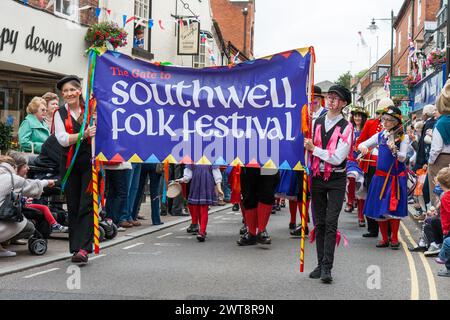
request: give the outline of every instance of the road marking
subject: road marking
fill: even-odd
[[[220,216],[215,217],[212,219],[216,219],[214,220],[222,218],[223,216],[222,215]]]
[[[173,234],[172,232],[156,237],[159,239],[160,239]]]
[[[157,251],[155,252],[130,252],[127,254],[134,255],[158,255],[162,253],[162,251]]]
[[[184,227],[179,229],[179,231],[183,231],[187,229],[189,227],[187,226]]]
[[[106,254],[99,254],[101,255],[96,255],[91,258],[89,258],[90,261],[100,258],[106,256]]]
[[[155,243],[152,245],[159,246],[168,246],[166,247],[175,246],[181,246],[180,244],[176,243]]]
[[[438,300],[438,295],[435,281],[434,276],[428,261],[427,260],[423,254],[419,253],[419,256],[424,266],[426,273],[429,289],[430,300]],[[401,225],[406,237],[413,246],[414,247],[418,246],[417,245],[406,226],[402,223],[401,224]]]
[[[402,247],[405,253],[407,258],[410,271],[411,279],[411,300],[419,300],[419,289],[417,273],[414,260],[411,254],[408,249],[406,244],[403,240],[400,233],[398,235],[400,243],[402,244]]]
[[[37,276],[52,272],[60,269],[58,268],[54,268],[44,271],[36,273],[23,277],[23,278],[27,279]]]
[[[143,243],[138,243],[131,245],[123,248],[123,250],[127,250],[132,248],[145,244]]]
[[[177,236],[174,238],[181,239],[192,239],[195,237],[193,236]]]

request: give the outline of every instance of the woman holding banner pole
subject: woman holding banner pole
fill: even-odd
[[[75,154],[76,145],[79,137],[79,133],[82,127],[85,106],[82,95],[82,88],[80,79],[76,76],[71,76],[63,77],[57,84],[57,88],[61,91],[65,104],[55,114],[54,122],[55,126],[55,135],[59,143],[63,148],[63,153],[61,159],[61,177],[68,175],[64,192],[66,196],[69,219],[69,234],[70,252],[73,253],[72,262],[77,263],[88,263],[88,254],[92,252],[93,240],[93,220],[92,216],[93,208],[92,192],[89,188],[92,176],[91,167],[91,160],[92,156],[91,145],[91,138],[95,136],[96,130],[96,126],[88,126],[83,133],[79,149],[77,154]],[[86,123],[90,123],[88,118]]]

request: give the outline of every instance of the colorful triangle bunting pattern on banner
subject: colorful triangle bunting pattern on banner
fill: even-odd
[[[108,161],[115,162],[125,162],[125,161],[122,156],[118,153]]]
[[[303,171],[303,167],[300,161],[299,161],[293,169],[295,171]]]
[[[97,156],[97,159],[100,161],[104,162],[108,161],[108,160],[101,151]]]
[[[214,165],[227,165],[227,162],[222,158],[224,157],[219,157],[214,163]]]
[[[264,164],[263,168],[268,169],[277,169],[277,167],[274,162],[270,159]]]
[[[192,159],[187,155],[186,154],[180,162],[182,164],[192,164],[194,163]]]
[[[153,154],[144,162],[147,163],[160,163],[160,160]]]
[[[143,160],[136,154],[134,154],[128,161],[128,162],[139,163],[143,163]]]
[[[172,157],[174,156],[170,154],[170,155],[165,158],[167,159],[164,159],[163,163],[168,162],[170,164],[176,164],[178,163],[174,157]]]
[[[280,170],[291,170],[291,167],[287,161],[287,160],[283,162],[279,167]]]
[[[211,163],[206,156],[202,156],[202,158],[195,164],[202,165],[211,165]]]
[[[261,167],[259,163],[255,160],[257,159],[253,159],[245,166],[248,167],[255,168],[259,168]]]
[[[230,165],[233,166],[237,166],[238,164],[242,166],[244,166],[243,162],[241,161],[239,157],[236,158],[232,161]]]

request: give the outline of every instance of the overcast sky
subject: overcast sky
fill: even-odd
[[[354,74],[365,68],[369,67],[370,57],[372,64],[376,61],[377,54],[376,49],[377,45],[376,35],[372,35],[367,29],[373,18],[390,18],[391,8],[397,14],[404,0],[263,0],[256,0],[255,42],[254,46],[255,56],[259,57],[283,51],[313,45],[316,53],[315,78],[316,83],[326,80],[334,81],[341,74],[349,70]],[[378,54],[379,58],[390,49],[390,21],[375,21],[379,27],[378,33]],[[361,31],[368,46],[364,49],[359,43],[358,31]]]

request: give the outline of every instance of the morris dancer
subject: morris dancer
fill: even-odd
[[[402,117],[400,109],[396,107],[388,107],[382,113],[383,131],[374,135],[368,140],[360,144],[358,148],[362,155],[368,154],[369,149],[377,145],[379,146],[377,165],[375,174],[370,185],[364,211],[365,215],[378,221],[380,229],[382,235],[382,239],[376,246],[380,248],[390,247],[395,250],[399,248],[398,234],[400,219],[408,215],[407,191],[407,175],[406,168],[404,163],[409,144],[408,137],[404,135],[402,124]],[[391,241],[389,244],[388,230],[390,224],[391,230]]]
[[[359,152],[352,147],[353,152],[350,153],[347,163],[347,205],[344,211],[347,212],[352,212],[354,207],[355,198],[357,202],[359,227],[365,227],[365,223],[363,209],[365,201],[364,173],[358,165],[357,160]],[[351,110],[351,116],[350,121],[353,126],[353,142],[355,142],[359,137],[368,117],[367,111],[360,107],[356,107]]]
[[[380,132],[382,129],[382,125],[380,120],[381,114],[385,108],[395,105],[392,100],[388,98],[385,98],[379,101],[376,111],[376,117],[367,121],[362,131],[360,136],[356,142],[355,148],[358,150],[359,144],[367,140],[375,134]],[[365,174],[365,178],[366,188],[368,189],[370,185],[372,178],[375,173],[378,153],[378,148],[375,146],[366,156],[361,159],[360,165],[362,169]],[[363,237],[378,237],[379,230],[378,223],[374,220],[367,216],[366,215],[367,225],[367,231],[369,232],[363,234]]]
[[[325,283],[330,283],[333,279],[331,275],[333,264],[339,214],[342,208],[345,196],[346,174],[346,161],[350,151],[352,136],[352,125],[343,118],[342,109],[351,103],[351,92],[346,88],[339,85],[330,87],[328,95],[329,110],[326,115],[317,119],[314,126],[314,141],[306,138],[304,144],[306,149],[312,153],[312,179],[311,192],[315,218],[315,229],[318,265],[310,274],[309,278],[320,279]]]
[[[208,220],[208,207],[211,205],[217,205],[218,199],[216,192],[216,188],[219,195],[223,196],[223,192],[221,188],[222,176],[219,168],[208,165],[187,165],[184,170],[183,177],[177,180],[178,182],[185,183],[191,182],[189,187],[188,206],[190,214],[191,214],[192,222],[187,231],[190,233],[197,233],[197,240],[200,242],[204,242],[206,238],[206,231]]]
[[[279,182],[279,175],[278,170],[253,168],[245,167],[241,169],[241,176],[242,210],[248,231],[237,241],[238,245],[243,246],[254,245],[258,243],[267,245],[271,244],[271,239],[266,229],[271,214],[274,198],[275,190]]]

